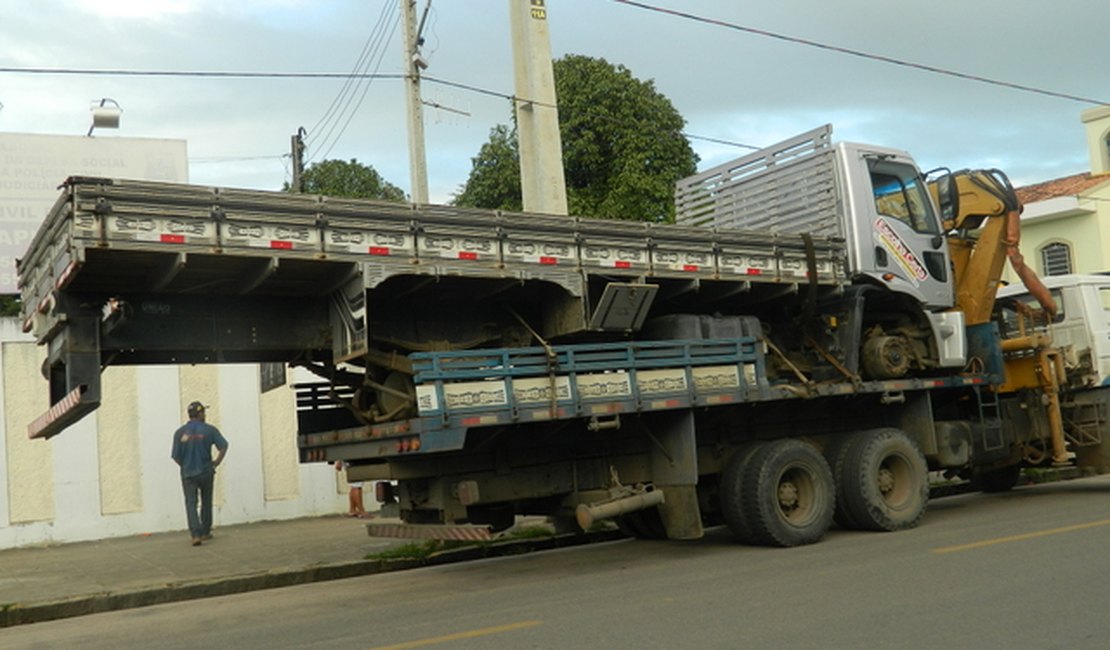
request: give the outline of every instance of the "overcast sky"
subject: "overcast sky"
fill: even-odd
[[[329,111],[344,85],[344,79],[99,76],[16,72],[26,68],[222,72],[350,73],[368,41],[378,45],[372,71],[389,75],[403,72],[397,0],[0,0],[0,132],[82,135],[88,130],[90,101],[111,97],[124,108],[120,130],[102,135],[187,139],[192,182],[276,190],[289,178],[289,138],[301,126],[309,130],[309,160],[358,158],[407,191],[409,182],[402,81],[381,78],[361,87],[341,112]],[[907,149],[922,167],[999,167],[1021,186],[1089,169],[1080,113],[1093,104],[955,78],[658,13],[609,0],[547,0],[553,55],[583,54],[626,65],[639,79],[651,79],[685,117],[689,134],[761,146],[830,122],[836,138]],[[902,0],[644,0],[647,4],[680,10],[722,22],[1102,102],[1110,102],[1110,7],[1105,0],[1000,0],[909,2]],[[426,82],[424,99],[465,113],[425,109],[431,200],[447,201],[468,176],[470,162],[494,125],[509,122],[512,68],[507,6],[511,0],[433,0],[425,32],[426,75],[492,92],[488,94]],[[746,153],[745,149],[693,139],[704,168]]]

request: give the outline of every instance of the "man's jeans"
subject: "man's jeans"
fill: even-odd
[[[201,475],[182,479],[189,530],[193,538],[199,538],[210,534],[212,523],[212,498],[214,478],[214,470]],[[200,503],[199,518],[198,515],[198,494]]]

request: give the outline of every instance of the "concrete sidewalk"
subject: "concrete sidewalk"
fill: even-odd
[[[214,528],[213,539],[193,548],[187,532],[163,533],[57,545],[0,550],[0,627],[119,609],[381,572],[381,562],[364,560],[367,555],[403,544],[406,540],[369,538],[363,520],[338,515],[290,520],[260,522]]]
[[[144,535],[40,547],[0,550],[0,628],[96,613],[315,582],[502,555],[576,545],[622,538],[616,529],[588,533],[513,539],[437,553],[423,559],[365,559],[370,555],[415,541],[369,537],[365,526],[370,520],[335,515],[330,516],[234,525],[214,528],[213,539],[193,548],[187,531]],[[545,523],[541,517],[519,517],[516,526],[531,528]]]

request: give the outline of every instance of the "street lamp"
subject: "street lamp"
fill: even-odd
[[[98,101],[93,100],[91,109],[92,115],[92,123],[86,136],[91,136],[95,128],[118,128],[122,109],[118,103],[114,99],[104,98]]]

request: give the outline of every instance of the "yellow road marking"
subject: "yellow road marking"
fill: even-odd
[[[402,650],[421,647],[454,641],[479,637],[541,625],[543,621],[523,621],[516,623],[484,628],[425,639],[412,641],[386,646],[377,647],[371,650]]]
[[[931,549],[933,553],[943,554],[975,549],[998,544],[1020,541],[1046,536],[1071,532],[1097,527],[1110,525],[1110,519],[1091,522],[1027,533],[957,545]]]

